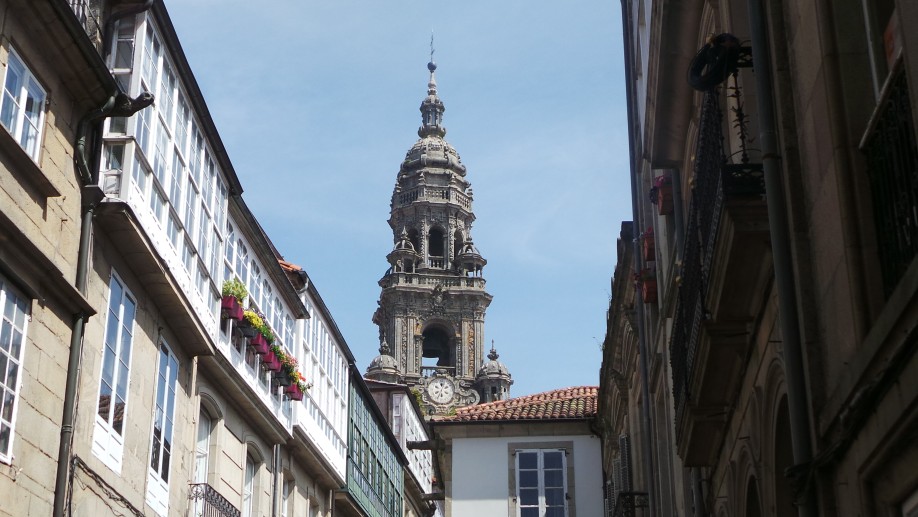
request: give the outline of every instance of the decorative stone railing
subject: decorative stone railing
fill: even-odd
[[[398,194],[397,205],[404,206],[420,200],[424,201],[443,202],[450,202],[458,204],[466,210],[471,210],[471,198],[467,195],[452,188],[448,187],[438,187],[437,186],[420,186]]]

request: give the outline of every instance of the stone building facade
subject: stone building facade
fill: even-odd
[[[607,398],[602,416],[611,436],[631,425],[632,490],[648,494],[645,515],[912,515],[918,499],[918,449],[913,438],[918,420],[914,321],[918,318],[915,207],[918,203],[918,149],[914,103],[918,62],[918,8],[910,1],[776,2],[661,2],[637,0],[623,3],[632,185],[635,216],[631,264],[635,289],[628,299],[613,299],[601,381]],[[606,478],[615,479],[612,462],[623,453],[607,440]],[[636,350],[631,363],[620,361]]]
[[[0,470],[1,515],[197,515],[260,516],[401,515],[400,499],[386,512],[371,513],[337,491],[348,482],[348,447],[353,376],[360,376],[347,345],[306,272],[281,257],[241,197],[242,188],[184,54],[163,2],[11,0],[0,9],[0,254]],[[408,465],[386,424],[376,419],[368,423],[396,465]],[[245,287],[238,300],[224,296],[228,280]],[[241,317],[243,307],[258,320]],[[297,381],[312,385],[302,394]],[[388,494],[401,498],[402,486]]]

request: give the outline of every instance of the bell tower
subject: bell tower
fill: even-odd
[[[483,269],[487,262],[474,246],[471,233],[475,216],[472,209],[473,194],[470,182],[466,178],[467,171],[455,149],[444,140],[446,131],[442,123],[445,107],[438,95],[435,75],[436,65],[431,58],[427,95],[420,107],[422,118],[417,141],[409,150],[400,166],[391,200],[389,223],[393,233],[393,247],[387,258],[390,267],[380,281],[381,294],[373,320],[379,327],[380,338],[398,371],[399,381],[417,389],[429,415],[445,414],[454,408],[478,403],[480,399],[476,378],[484,361],[484,322],[486,310],[493,297],[485,291]],[[375,370],[366,375],[373,378]]]

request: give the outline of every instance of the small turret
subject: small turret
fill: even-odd
[[[489,360],[483,363],[476,377],[475,386],[479,394],[481,403],[491,402],[508,399],[510,387],[513,383],[508,369],[502,362],[498,361],[499,356],[495,348],[492,339],[492,346],[488,355]]]

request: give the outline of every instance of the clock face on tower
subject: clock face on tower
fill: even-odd
[[[440,376],[430,382],[427,387],[427,393],[429,398],[434,402],[440,404],[444,404],[449,402],[453,399],[454,391],[453,383],[449,380]]]

